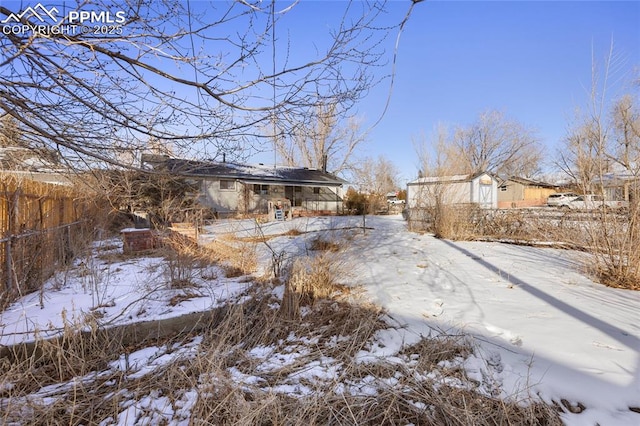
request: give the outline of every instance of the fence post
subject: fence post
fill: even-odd
[[[7,238],[5,242],[5,270],[7,275],[6,280],[6,286],[7,292],[11,292],[13,285],[13,275],[12,270],[13,272],[12,263],[13,265],[11,246],[12,238]]]
[[[15,273],[13,266],[12,250],[13,246],[13,242],[18,229],[19,229],[19,212],[20,188],[16,188],[9,202],[8,219],[7,239],[5,245],[5,255],[6,253],[5,263],[7,276],[6,283],[8,293],[9,291],[10,293],[15,285],[17,291],[18,283],[13,280]]]

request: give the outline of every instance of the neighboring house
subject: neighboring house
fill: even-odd
[[[535,181],[528,179],[516,177],[512,177],[500,182],[498,189],[498,208],[508,208],[527,207],[542,206],[546,205],[548,196],[557,192],[557,188],[551,184]]]
[[[497,191],[498,183],[496,178],[488,172],[482,172],[471,175],[460,175],[436,177],[423,177],[407,184],[407,205],[409,209],[430,207],[439,202],[450,205],[463,204],[467,205],[472,204],[477,205],[481,208],[497,208]]]
[[[55,152],[40,150],[36,150],[23,147],[10,146],[6,147],[0,147],[0,173],[7,175],[11,175],[21,179],[25,179],[47,183],[66,185],[72,185],[71,174],[60,163]]]
[[[601,179],[597,179],[595,183],[602,186],[604,194],[606,200],[615,201],[634,201],[634,196],[636,197],[640,196],[640,173],[627,170],[620,170],[613,172],[604,174]]]
[[[226,216],[241,214],[268,214],[272,220],[276,209],[282,210],[287,217],[337,214],[342,212],[343,206],[342,186],[348,182],[325,171],[315,169],[287,167],[283,166],[247,165],[223,162],[210,162],[176,159],[160,156],[143,156],[143,164],[150,164],[157,170],[164,170],[172,174],[182,176],[198,183],[200,189],[199,202],[213,210],[217,215]]]

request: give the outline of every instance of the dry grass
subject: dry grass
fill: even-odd
[[[350,293],[350,288],[337,282],[337,277],[345,277],[347,268],[334,257],[329,254],[323,253],[312,257],[302,257],[295,260],[291,266],[285,286],[281,314],[286,318],[292,319],[300,317],[300,307],[304,305],[313,305],[316,300],[335,298],[340,295],[346,295]]]
[[[210,342],[211,351],[204,357],[208,371],[206,384],[200,387],[198,401],[194,407],[192,424],[251,425],[274,424],[298,425],[319,424],[412,424],[488,425],[503,424],[526,425],[561,425],[555,409],[538,403],[506,402],[479,394],[469,383],[454,386],[429,378],[444,360],[453,360],[470,353],[469,347],[448,339],[423,340],[399,354],[407,363],[399,364],[381,359],[377,362],[357,362],[356,356],[369,348],[376,331],[386,328],[381,311],[373,306],[317,299],[313,308],[295,322],[274,313],[267,302],[256,305],[257,300],[229,314],[212,336]],[[293,363],[269,369],[247,349],[270,347],[273,355],[296,353],[300,354]],[[318,358],[336,367],[336,374],[325,381],[306,374],[317,364]],[[310,351],[304,352],[292,344],[291,335],[316,341]],[[252,379],[239,384],[238,377],[229,375],[231,368]],[[291,388],[287,394],[276,391],[279,387]],[[331,339],[341,335],[343,339]]]
[[[476,215],[478,208],[470,205],[449,205],[439,203],[430,211],[433,218],[433,232],[437,238],[443,238],[455,240],[464,240],[471,239],[475,233],[474,216]]]
[[[332,241],[321,237],[317,237],[312,240],[309,246],[309,250],[316,251],[321,251],[338,252],[340,249],[340,245],[336,241]]]
[[[257,259],[256,248],[257,242],[226,241],[216,240],[203,247],[206,259],[213,263],[219,263],[225,272],[227,277],[235,277],[252,274],[257,270]]]
[[[112,423],[126,414],[133,423],[162,424],[180,419],[191,424],[250,425],[278,424],[291,425],[324,424],[416,424],[485,425],[506,424],[523,425],[560,424],[555,408],[528,401],[506,402],[478,393],[473,384],[460,378],[457,385],[449,380],[445,384],[443,362],[461,359],[470,353],[470,348],[461,340],[441,339],[423,340],[397,354],[405,363],[391,362],[385,359],[363,362],[356,360],[360,353],[370,351],[376,332],[387,328],[381,309],[368,304],[315,297],[313,305],[308,305],[297,320],[293,321],[279,314],[278,300],[268,288],[256,288],[243,304],[231,304],[213,317],[199,347],[141,374],[125,365],[115,369],[112,363],[143,345],[132,347],[112,335],[107,338],[97,331],[85,336],[71,329],[62,340],[45,344],[38,356],[3,361],[0,398],[2,422],[24,424],[95,424],[110,418]],[[156,342],[158,355],[169,353],[192,338],[184,335],[174,342]],[[316,369],[333,372],[327,375],[308,374]],[[276,362],[291,356],[291,362]]]

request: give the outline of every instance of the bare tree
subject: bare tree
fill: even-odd
[[[0,148],[13,147],[24,147],[25,145],[16,119],[8,114],[4,114],[0,119]]]
[[[623,167],[625,170],[633,172],[635,175],[639,175],[638,171],[640,167],[640,112],[638,102],[638,98],[626,93],[613,105],[612,118],[613,135],[615,143],[612,152],[612,159]]]
[[[444,176],[470,174],[487,171],[508,176],[532,177],[539,172],[542,152],[539,142],[532,131],[517,121],[506,118],[502,113],[495,111],[481,113],[476,122],[468,126],[456,126],[452,130],[442,125],[437,128],[436,135],[429,140],[424,136],[414,144],[420,163],[419,168],[425,176]]]
[[[592,80],[587,106],[578,116],[566,139],[564,152],[560,154],[562,168],[574,178],[584,192],[597,192],[605,198],[622,183],[626,187],[624,196],[630,202],[626,214],[610,211],[604,203],[594,213],[592,219],[583,223],[580,230],[592,255],[588,265],[604,284],[635,289],[640,288],[640,211],[638,199],[628,196],[629,184],[637,188],[639,176],[637,172],[638,148],[638,115],[632,95],[625,95],[613,103],[608,93],[612,79],[611,71],[618,68],[620,57],[614,53],[612,42],[601,73],[595,60],[592,61]],[[614,184],[607,194],[606,185]]]
[[[288,136],[284,130],[275,139],[276,150],[282,161],[286,164],[292,166],[300,166],[321,169],[325,168],[333,173],[338,174],[353,169],[352,159],[357,147],[366,140],[366,135],[361,130],[360,121],[354,117],[345,117],[339,112],[337,103],[333,102],[329,104],[319,105],[306,122],[288,123],[291,129]]]
[[[559,153],[559,160],[558,165],[569,177],[587,193],[592,192],[592,186],[597,176],[606,172],[608,168],[606,165],[605,146],[606,142],[600,131],[600,125],[598,120],[590,119],[579,119],[569,132],[564,141],[563,148]]]
[[[423,134],[414,139],[413,143],[417,157],[420,177],[427,176],[441,177],[464,173],[468,170],[465,160],[460,156],[451,140],[451,131],[444,125],[440,123],[437,127],[433,136],[429,137]]]
[[[361,161],[356,172],[356,180],[361,191],[370,193],[381,194],[383,195],[398,189],[398,177],[399,173],[397,167],[390,160],[380,155],[377,159],[367,158]]]
[[[574,124],[570,127],[562,149],[559,153],[559,167],[568,175],[587,193],[595,190],[594,183],[601,182],[605,174],[615,171],[624,171],[631,176],[640,176],[640,114],[637,97],[629,93],[625,94],[611,102],[607,92],[610,77],[609,73],[619,59],[614,53],[612,45],[605,62],[603,77],[599,78],[596,60],[593,61],[591,89],[587,106],[577,111]]]
[[[50,149],[31,147],[25,137],[18,121],[9,114],[0,117],[0,169],[17,170],[32,170],[45,169],[48,171],[59,168],[60,164],[57,152]]]
[[[463,163],[465,173],[474,173],[484,171],[488,171],[509,176],[516,175],[524,177],[531,177],[539,172],[539,166],[542,156],[540,145],[533,132],[517,121],[506,118],[502,113],[495,111],[490,111],[481,114],[476,122],[467,127],[458,127],[453,134],[452,141],[455,157],[460,159]]]
[[[322,105],[339,104],[341,113],[348,111],[375,83],[372,67],[381,64],[383,53],[378,44],[391,28],[377,24],[385,11],[385,4],[355,1],[344,3],[342,14],[324,44],[318,43],[314,50],[305,46],[304,59],[293,58],[288,52],[297,44],[277,30],[303,5],[295,1],[280,11],[276,2],[246,1],[213,2],[206,7],[202,2],[128,0],[116,3],[99,0],[66,2],[64,7],[44,10],[56,19],[55,25],[44,26],[31,14],[4,4],[0,5],[3,34],[0,38],[0,108],[20,122],[30,146],[48,146],[59,150],[67,161],[85,165],[96,161],[119,164],[122,152],[140,152],[149,140],[170,142],[178,155],[186,152],[210,158],[223,150],[231,157],[242,155],[247,146],[260,147],[269,137],[257,129],[285,115],[292,122],[302,122]],[[72,17],[89,10],[108,13],[117,18],[115,25],[77,25],[71,29]]]
[[[397,167],[389,160],[381,156],[376,159],[368,158],[359,161],[354,173],[354,178],[360,192],[366,195],[370,212],[374,212],[386,205],[386,194],[395,191],[399,190],[398,179],[399,173]]]

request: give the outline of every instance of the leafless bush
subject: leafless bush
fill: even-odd
[[[329,298],[338,294],[345,294],[349,293],[349,288],[338,283],[338,278],[345,273],[342,263],[326,254],[322,254],[312,257],[304,257],[294,260],[285,285],[281,314],[286,318],[297,318],[300,314],[300,307],[313,304],[316,300]]]
[[[257,263],[256,242],[230,241],[216,240],[204,246],[207,254],[207,258],[214,262],[219,263],[228,277],[236,277],[246,275],[253,273],[257,270]]]
[[[589,263],[589,267],[602,283],[608,286],[636,290],[640,290],[640,210],[636,202],[625,217],[613,212],[604,210],[599,212],[596,220],[589,222],[585,228],[585,234],[588,240],[590,251],[592,258]]]
[[[196,243],[177,233],[173,233],[163,239],[165,257],[166,261],[163,266],[167,280],[171,288],[182,288],[194,286],[194,279],[198,268],[204,266],[204,258],[203,251],[198,247]]]
[[[457,240],[470,239],[475,236],[475,225],[474,220],[477,216],[478,207],[470,205],[454,205],[437,202],[432,209],[433,221],[433,231],[436,237]]]
[[[312,240],[309,246],[309,250],[316,251],[325,251],[336,252],[340,249],[340,245],[336,242],[321,237],[317,237]]]

